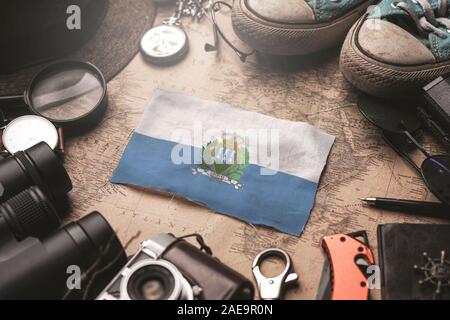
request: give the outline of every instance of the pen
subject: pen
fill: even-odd
[[[368,198],[361,198],[360,200],[367,204],[384,210],[400,212],[415,215],[432,217],[446,219],[450,219],[450,207],[444,204],[435,202],[429,202],[408,200],[396,199],[382,198],[370,197]]]

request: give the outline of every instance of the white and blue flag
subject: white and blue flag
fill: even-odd
[[[157,90],[129,142],[112,179],[113,183],[135,185],[175,194],[205,206],[214,211],[226,214],[253,224],[265,225],[293,235],[300,235],[308,219],[314,203],[319,180],[335,138],[306,123],[287,121],[232,107],[227,104],[209,101],[181,94]]]

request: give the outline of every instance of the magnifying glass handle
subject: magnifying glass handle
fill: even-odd
[[[24,99],[24,95],[16,95],[12,96],[0,96],[0,109],[5,110],[3,111],[13,110],[17,110],[22,109],[27,106],[26,105]]]
[[[24,101],[24,96],[22,93],[22,95],[4,96],[0,96],[0,103],[13,102],[19,102]]]
[[[0,108],[1,108],[7,107],[7,109],[15,109],[18,107],[23,107],[25,103],[24,100],[24,95],[22,94],[23,95],[4,96],[0,96]]]

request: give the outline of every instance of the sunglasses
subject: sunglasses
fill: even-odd
[[[376,98],[363,96],[359,99],[358,104],[359,109],[365,118],[375,126],[382,130],[384,139],[389,146],[420,174],[428,189],[443,203],[450,205],[450,156],[445,154],[437,155],[431,155],[418,141],[422,133],[422,124],[420,119],[411,106],[400,104],[395,104]],[[419,150],[425,157],[421,164],[417,164],[410,155],[413,150]]]

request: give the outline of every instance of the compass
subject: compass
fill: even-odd
[[[423,273],[424,279],[419,280],[418,284],[422,286],[432,286],[435,290],[433,295],[433,299],[438,299],[443,289],[448,289],[450,286],[450,261],[446,259],[446,252],[441,250],[441,254],[440,258],[436,258],[434,259],[428,256],[426,252],[423,253],[423,257],[426,263],[422,266],[414,265],[414,269],[418,271]]]

